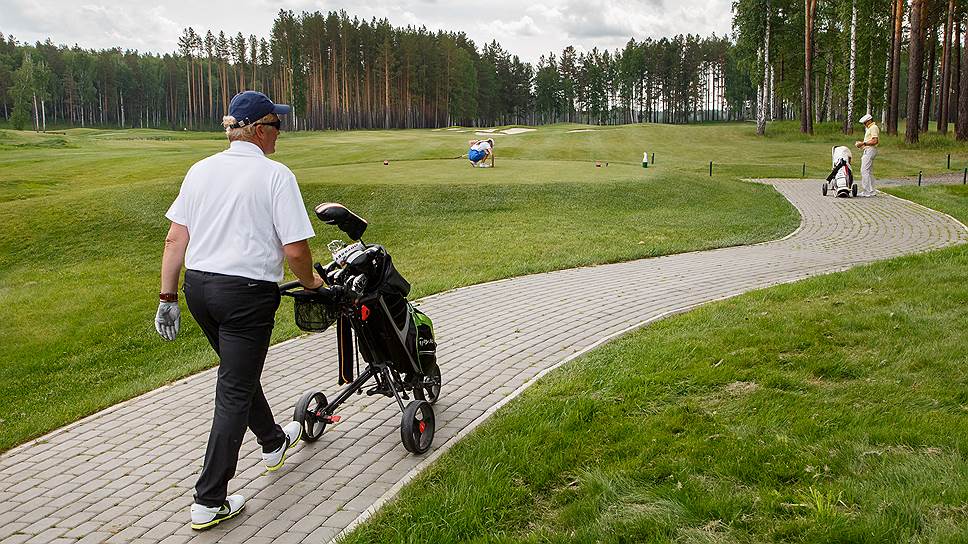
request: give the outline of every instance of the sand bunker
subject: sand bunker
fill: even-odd
[[[512,135],[536,131],[538,129],[530,128],[511,128],[502,130],[492,129],[477,129],[474,133],[478,136]],[[448,129],[449,130],[458,130],[453,128]]]
[[[570,130],[566,132],[569,133],[576,133],[589,132],[593,132],[597,130],[593,129],[576,129],[574,130]]]
[[[512,128],[501,131],[501,133],[511,135],[519,134],[529,132],[535,131],[537,129],[529,128]]]

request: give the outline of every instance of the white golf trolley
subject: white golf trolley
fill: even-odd
[[[832,149],[832,170],[822,187],[822,194],[825,196],[831,194],[836,197],[856,197],[858,192],[857,186],[854,180],[851,165],[852,155],[850,149],[845,146],[834,146]]]

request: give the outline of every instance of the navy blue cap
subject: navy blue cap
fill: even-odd
[[[256,91],[249,90],[238,94],[232,98],[229,107],[229,115],[235,118],[237,122],[236,127],[242,127],[248,125],[257,121],[268,114],[273,113],[280,115],[284,115],[290,113],[291,109],[290,105],[279,104],[275,104],[263,93]]]

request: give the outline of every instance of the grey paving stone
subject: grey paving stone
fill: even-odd
[[[172,521],[164,521],[158,523],[144,534],[141,538],[155,542],[161,541],[174,534],[186,524]]]
[[[84,537],[77,541],[77,544],[99,544],[104,542],[114,534],[107,532],[95,532],[85,535]]]
[[[36,534],[25,542],[31,544],[35,544],[48,543],[57,538],[62,536],[66,531],[64,528],[52,527]]]
[[[38,440],[0,455],[0,540],[13,543],[34,538],[79,538],[92,543],[107,539],[177,543],[300,541],[316,543],[328,542],[425,459],[409,455],[399,443],[399,415],[391,398],[354,396],[339,410],[344,419],[314,444],[301,444],[280,472],[266,475],[254,438],[248,433],[231,491],[250,497],[242,517],[200,535],[188,530],[188,514],[211,419],[215,371],[211,369],[101,413],[51,437]],[[443,396],[435,407],[438,425],[435,447],[480,421],[485,412],[546,369],[608,337],[656,317],[727,296],[905,254],[921,252],[968,241],[966,229],[948,217],[886,195],[865,199],[822,198],[817,181],[770,181],[801,212],[801,227],[794,235],[779,241],[534,275],[477,285],[427,297],[418,305],[435,318],[444,383]],[[291,416],[292,404],[302,391],[317,387],[331,399],[336,395],[334,334],[306,335],[270,348],[262,385],[279,421]],[[575,291],[574,285],[596,285],[596,291]],[[536,313],[531,309],[537,301],[547,311]],[[27,529],[38,534],[16,534]]]

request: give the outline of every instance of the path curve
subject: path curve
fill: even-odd
[[[399,414],[389,398],[355,397],[340,411],[345,420],[328,430],[318,443],[301,445],[278,473],[264,474],[256,441],[249,434],[230,490],[250,497],[243,516],[207,532],[193,533],[188,527],[188,510],[210,423],[215,374],[212,369],[126,402],[0,456],[0,543],[37,542],[326,542],[365,518],[437,456],[539,376],[608,339],[667,315],[756,289],[910,253],[927,251],[968,241],[967,228],[946,215],[888,195],[846,200],[820,197],[819,182],[773,181],[774,187],[797,207],[803,219],[795,234],[773,242],[532,275],[463,288],[423,299],[421,306],[436,323],[445,385],[436,408],[438,426],[434,453],[422,458],[407,454],[399,441]],[[269,350],[263,385],[279,421],[291,416],[291,407],[302,389],[321,385],[329,397],[336,391],[334,334],[328,333],[290,340]]]

